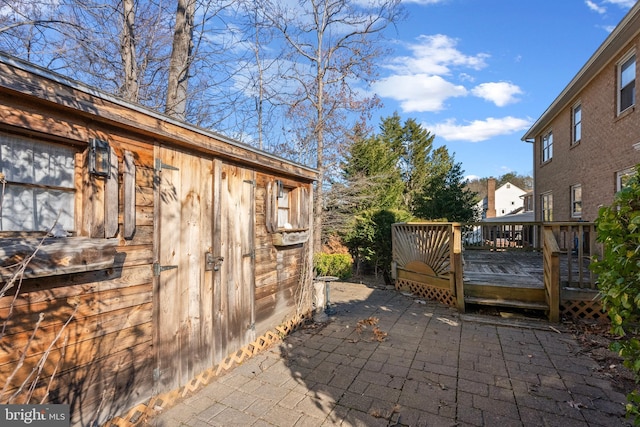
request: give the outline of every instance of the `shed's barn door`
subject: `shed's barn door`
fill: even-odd
[[[156,157],[157,199],[156,227],[158,235],[154,267],[157,289],[155,302],[157,355],[156,380],[159,392],[175,389],[183,385],[197,374],[211,366],[213,362],[213,272],[206,269],[207,253],[213,252],[213,160],[172,149],[160,148]]]
[[[215,363],[220,362],[223,358],[254,340],[254,260],[255,256],[254,243],[254,188],[255,184],[253,171],[216,160],[215,172],[216,180],[216,196],[214,201],[216,212],[214,239],[214,254],[225,258],[215,276],[214,298],[215,314]]]

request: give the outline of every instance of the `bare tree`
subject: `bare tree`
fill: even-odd
[[[169,68],[166,106],[165,113],[169,115],[183,120],[186,118],[187,102],[187,95],[189,72],[190,66],[193,60],[194,42],[193,36],[194,32],[194,28],[195,0],[177,0],[177,7],[173,37],[173,44]]]
[[[298,134],[299,139],[309,141],[315,145],[315,162],[320,175],[314,198],[314,211],[315,215],[313,245],[316,251],[321,250],[321,238],[325,175],[327,168],[326,152],[336,148],[345,132],[343,117],[346,113],[365,112],[372,106],[372,100],[364,97],[358,92],[355,81],[365,85],[376,77],[375,62],[385,51],[382,42],[385,29],[402,18],[401,0],[375,0],[367,3],[347,0],[304,0],[291,7],[286,3],[275,1],[263,2],[264,13],[273,27],[278,29],[289,48],[289,59],[299,65],[286,77],[296,82],[296,92],[288,94],[287,102],[292,116],[306,121],[300,129],[310,129],[309,137]]]

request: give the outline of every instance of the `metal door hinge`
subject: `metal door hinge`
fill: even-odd
[[[162,163],[161,159],[157,158],[155,160],[155,170],[158,171],[162,171],[163,169],[174,170],[178,171],[180,169],[174,166]]]
[[[161,266],[159,263],[154,263],[153,266],[153,270],[154,276],[159,276],[161,272],[168,270],[175,269],[179,267],[176,265]]]

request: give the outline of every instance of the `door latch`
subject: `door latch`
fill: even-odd
[[[215,256],[210,252],[206,252],[205,255],[205,271],[219,271],[221,264],[224,260],[224,258],[220,256]]]

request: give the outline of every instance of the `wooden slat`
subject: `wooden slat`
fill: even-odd
[[[111,162],[109,170],[109,176],[104,179],[104,226],[105,238],[112,238],[116,236],[118,232],[118,224],[119,202],[118,198],[119,194],[118,185],[118,159],[115,150],[110,146],[110,153]]]
[[[136,224],[136,214],[137,210],[136,203],[136,192],[135,188],[136,184],[136,167],[134,161],[134,157],[131,151],[125,150],[123,158],[123,231],[123,237],[128,240],[132,239],[135,232]]]
[[[158,388],[160,392],[174,389],[180,386],[185,379],[181,377],[180,358],[182,326],[182,320],[180,316],[184,306],[183,299],[183,289],[184,283],[180,283],[177,269],[171,269],[160,273],[159,279],[158,316],[156,323],[158,328],[157,367],[159,373]],[[181,210],[180,190],[182,186],[179,171],[165,168],[158,172],[160,182],[159,191],[160,202],[158,219],[160,236],[158,259],[160,266],[178,266],[182,255],[181,240],[176,234],[181,230],[181,219],[179,214]],[[160,148],[160,158],[162,164],[179,166],[176,152],[165,148]]]
[[[35,254],[24,270],[22,277],[26,278],[47,276],[97,270],[113,266],[118,242],[116,239],[95,239],[72,237],[74,238],[56,238],[36,239],[32,238],[20,239],[3,239],[0,249],[0,281],[7,281],[15,274],[17,265]]]
[[[426,284],[430,286],[445,289],[450,289],[450,280],[448,276],[433,276],[422,273],[414,272],[406,270],[402,268],[397,269],[398,279],[404,279]]]

